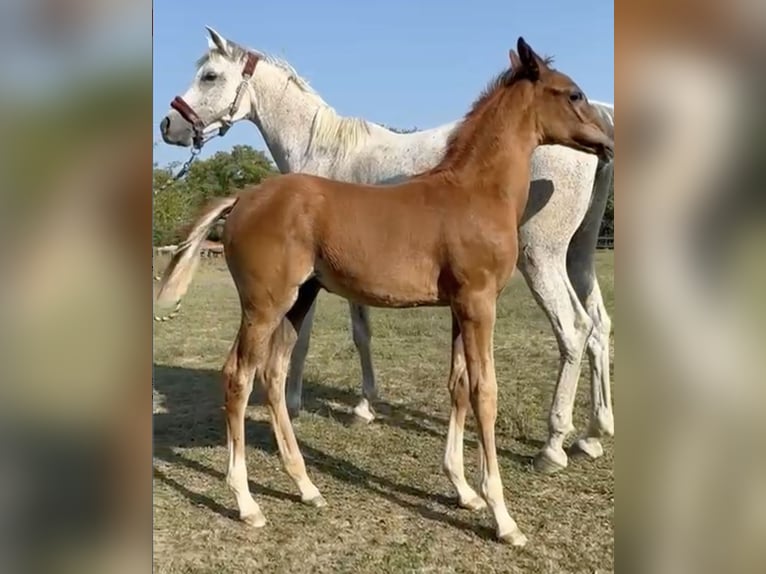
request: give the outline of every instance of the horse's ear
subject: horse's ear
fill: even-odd
[[[515,72],[522,68],[522,64],[518,54],[512,49],[509,52],[509,57],[512,71]]]
[[[222,36],[212,28],[206,25],[206,29],[209,33],[208,44],[210,49],[219,51],[225,55],[230,55],[230,51],[228,43],[224,37]]]
[[[518,37],[517,47],[522,66],[526,69],[526,77],[535,82],[540,76],[541,66],[545,66],[543,60],[538,57],[522,37]]]

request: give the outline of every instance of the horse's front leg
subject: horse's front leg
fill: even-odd
[[[453,309],[458,321],[462,337],[469,383],[469,392],[470,400],[477,422],[479,438],[479,450],[481,473],[481,493],[493,515],[498,539],[514,546],[524,546],[528,540],[508,512],[504,499],[503,487],[497,458],[495,436],[495,425],[497,414],[497,387],[494,364],[493,347],[493,333],[495,320],[496,300],[494,291],[464,293],[454,302]]]

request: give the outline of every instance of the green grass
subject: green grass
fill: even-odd
[[[613,442],[605,441],[605,456],[596,461],[571,459],[569,469],[555,476],[540,476],[531,470],[530,459],[546,436],[546,417],[558,366],[557,348],[550,326],[518,273],[501,297],[495,336],[499,403],[497,434],[500,466],[509,510],[530,541],[521,551],[496,543],[490,513],[457,509],[449,482],[440,470],[449,412],[446,384],[449,365],[450,318],[448,309],[372,310],[373,352],[381,400],[376,406],[377,420],[369,426],[351,425],[349,413],[359,396],[360,366],[351,337],[346,301],[321,293],[305,375],[303,413],[294,426],[311,477],[330,505],[320,510],[300,505],[293,483],[282,470],[273,437],[257,391],[253,393],[247,424],[247,462],[251,488],[268,521],[267,527],[253,531],[237,520],[236,504],[224,481],[227,459],[219,373],[240,322],[238,299],[222,259],[203,260],[179,316],[171,322],[155,324],[154,507],[154,559],[156,572],[481,572],[588,573],[613,571]],[[608,310],[613,314],[613,253],[601,252],[598,257],[599,275]],[[472,417],[466,435],[466,470],[469,481],[478,488],[476,438]],[[585,361],[577,397],[574,425],[583,430],[587,419],[588,369]]]

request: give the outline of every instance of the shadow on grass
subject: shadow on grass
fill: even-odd
[[[218,446],[225,444],[225,436],[222,412],[223,398],[220,381],[220,371],[208,369],[196,369],[154,364],[154,387],[163,397],[167,413],[154,414],[154,440],[156,445],[187,447]],[[303,411],[335,420],[347,426],[356,425],[363,431],[364,425],[351,413],[351,407],[357,403],[360,395],[356,391],[320,384],[307,378],[303,386]],[[374,405],[376,416],[374,424],[381,424],[446,440],[448,420],[401,404],[393,405],[379,398]],[[265,435],[254,434],[250,425],[246,430],[246,442],[268,452],[277,452],[270,430]],[[531,457],[498,447],[497,454],[525,467],[531,464]],[[544,443],[540,440],[517,436],[515,440],[526,446],[540,448]],[[256,385],[250,399],[250,404],[263,404],[260,388]],[[477,447],[476,440],[466,437],[465,446]]]
[[[225,481],[225,472],[188,458],[173,450],[177,448],[225,447],[225,424],[222,411],[222,395],[219,371],[160,365],[154,365],[154,389],[160,393],[162,410],[154,414],[154,456],[170,464],[179,465],[221,481]],[[361,487],[399,506],[416,512],[425,518],[445,523],[457,528],[472,531],[482,538],[494,538],[494,531],[473,521],[468,522],[434,509],[430,505],[439,504],[453,510],[457,506],[454,498],[426,491],[417,487],[398,483],[388,478],[379,476],[312,446],[297,437],[307,466],[354,487]],[[379,401],[375,404],[378,415],[375,424],[384,424],[445,439],[447,421],[410,408]],[[304,409],[346,423],[353,419],[353,415],[339,409],[336,404],[354,405],[358,397],[354,392],[305,381],[304,386]],[[236,519],[238,514],[203,494],[194,492],[156,468],[154,476],[195,504],[200,504],[221,515]],[[277,451],[270,425],[263,421],[246,420],[246,444],[276,456]],[[254,495],[299,502],[299,496],[275,490],[250,480],[250,488]],[[498,453],[526,466],[530,458],[498,448]],[[424,503],[409,501],[402,496],[422,499]],[[260,398],[254,391],[251,403],[260,402]],[[429,425],[439,425],[439,431]],[[476,443],[466,438],[466,444]]]
[[[227,508],[206,495],[192,491],[179,482],[169,477],[162,471],[154,467],[153,470],[153,476],[158,479],[164,484],[172,488],[191,502],[192,504],[204,506],[216,513],[224,517],[235,520],[238,519],[238,512],[232,508]],[[165,456],[157,455],[165,460]]]

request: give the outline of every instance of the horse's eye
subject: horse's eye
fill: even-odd
[[[584,94],[580,91],[574,91],[576,92],[572,92],[569,96],[569,100],[574,103],[578,102],[584,99]]]
[[[218,76],[215,72],[206,72],[202,77],[202,81],[208,82],[212,82],[216,80]]]

